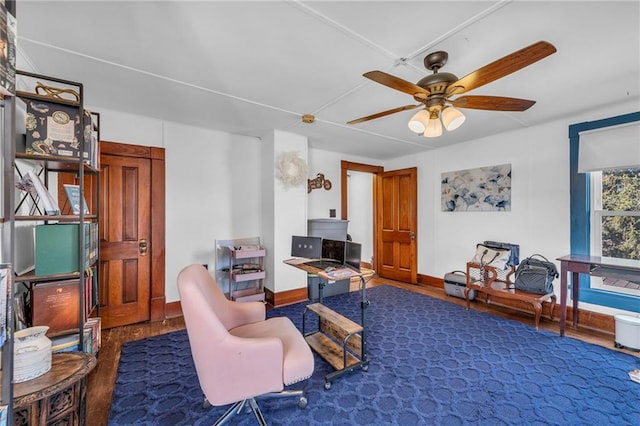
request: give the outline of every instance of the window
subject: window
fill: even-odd
[[[623,169],[594,172],[590,172],[591,196],[591,254],[615,258],[640,260],[640,168]],[[612,277],[602,279],[591,277],[591,288],[633,295],[640,295],[640,279],[638,282]]]
[[[579,255],[604,256],[639,260],[640,232],[640,194],[639,190],[640,150],[637,130],[640,126],[640,111],[628,114],[595,121],[579,123],[569,126],[570,160],[570,219],[571,253]],[[625,283],[615,281],[615,277],[605,277],[604,280],[581,273],[579,301],[640,313],[640,287],[635,278]],[[625,161],[631,159],[627,164],[602,164],[583,162],[581,155],[588,154],[590,150],[597,147],[598,140],[605,143],[605,151],[593,151],[590,159],[604,160],[616,162],[621,158]],[[581,133],[585,141],[581,146]]]

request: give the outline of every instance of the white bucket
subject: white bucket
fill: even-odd
[[[640,351],[640,317],[635,317],[627,315],[615,315],[615,346],[633,350]]]

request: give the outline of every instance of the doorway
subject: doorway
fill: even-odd
[[[103,328],[108,328],[152,320],[161,320],[165,318],[165,170],[164,149],[111,142],[100,142],[100,291],[100,312]]]
[[[417,169],[414,168],[385,172],[383,167],[345,161],[341,161],[341,208],[343,220],[349,220],[349,174],[354,173],[360,173],[371,174],[372,184],[371,204],[373,257],[371,267],[380,277],[400,280],[412,283],[417,283]]]

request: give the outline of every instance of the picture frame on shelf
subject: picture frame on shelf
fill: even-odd
[[[80,186],[72,184],[63,184],[71,210],[74,215],[80,215],[81,202],[83,210],[84,214],[86,215],[90,214],[84,195],[80,191]]]

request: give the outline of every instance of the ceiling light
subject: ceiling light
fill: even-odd
[[[409,129],[418,134],[428,137],[437,137],[442,135],[442,129],[443,125],[449,131],[453,131],[462,125],[466,118],[460,110],[451,106],[446,106],[442,107],[440,103],[433,105],[425,105],[429,108],[422,109],[413,116],[408,123]]]
[[[448,131],[452,131],[456,129],[461,125],[462,125],[466,118],[462,112],[454,107],[448,106],[443,109],[441,116],[442,122]]]
[[[412,117],[408,123],[408,126],[410,130],[418,134],[422,134],[426,130],[429,119],[429,113],[426,109],[422,109]]]
[[[437,137],[442,135],[442,125],[439,118],[437,111],[432,111],[431,113],[425,130],[423,136],[428,137]]]

